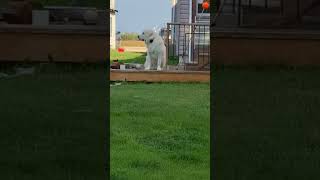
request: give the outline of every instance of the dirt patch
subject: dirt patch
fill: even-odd
[[[121,42],[120,46],[133,47],[145,47],[145,45],[143,41],[129,40],[125,40],[127,41],[121,41]]]
[[[147,49],[146,47],[137,47],[125,46],[121,46],[126,50],[124,51],[131,52],[139,52],[144,53],[148,50]]]

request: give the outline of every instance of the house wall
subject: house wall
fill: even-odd
[[[202,0],[171,0],[172,4],[173,12],[172,17],[172,22],[181,23],[189,23],[190,19],[190,15],[191,17],[191,21],[194,23],[196,20],[197,12],[196,14],[197,9],[197,5],[198,1],[201,1],[202,3]],[[201,23],[209,23],[210,21],[210,20],[209,16],[205,17],[204,15],[202,18],[203,22]],[[190,11],[191,9],[191,13]]]
[[[173,12],[175,14],[172,14],[173,18],[173,23],[189,23],[190,13],[190,7],[191,5],[190,0],[171,0],[172,4]],[[185,32],[189,32],[189,27],[187,26],[175,26],[173,27],[172,28],[172,35],[174,42],[173,42],[175,45],[175,54],[181,53],[183,49],[182,43],[183,45],[185,42],[184,36],[185,38]]]
[[[116,47],[116,15],[112,13],[110,13],[110,47],[111,49],[115,49]],[[110,0],[110,9],[115,9],[115,0]]]
[[[198,12],[198,4],[200,4],[204,1],[202,0],[192,0],[193,2],[193,15],[195,20],[194,21],[194,22],[199,23],[208,23],[209,25],[210,21],[210,14]],[[208,0],[209,2],[210,4],[210,0]],[[210,5],[213,6],[213,4]]]
[[[175,3],[176,4],[173,4],[175,11],[175,17],[174,22],[179,23],[189,23],[189,10],[190,0],[176,0]]]
[[[172,19],[174,23],[190,23],[190,20],[193,24],[194,23],[196,22],[197,10],[197,4],[199,0],[172,0],[172,5],[173,10]],[[186,26],[182,25],[180,26],[175,26],[172,30],[172,35],[173,39],[178,41],[174,41],[175,46],[176,54],[180,54],[182,53],[184,48],[183,45],[187,42],[186,38],[190,39],[190,34],[186,36],[186,33],[190,33],[192,31],[191,30],[190,26],[186,25]],[[209,25],[210,19],[209,15],[208,17],[203,16],[202,15],[201,20],[203,20],[199,23],[208,23]],[[201,3],[203,1],[201,0],[200,0]],[[197,29],[196,32],[198,31]]]

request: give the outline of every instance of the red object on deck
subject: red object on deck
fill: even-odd
[[[118,52],[121,53],[125,51],[124,48],[118,48]]]
[[[202,8],[206,10],[209,9],[209,3],[207,2],[203,2],[202,4]]]

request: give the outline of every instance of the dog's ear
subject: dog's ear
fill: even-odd
[[[147,32],[146,30],[144,34],[146,35],[144,36],[151,37],[153,36],[153,32],[149,30],[147,30]]]

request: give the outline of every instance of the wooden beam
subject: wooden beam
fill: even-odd
[[[149,70],[151,71],[130,70],[110,70],[110,80],[113,81],[130,81],[135,82],[139,81],[144,82],[210,82],[210,72],[208,71],[157,71]]]

